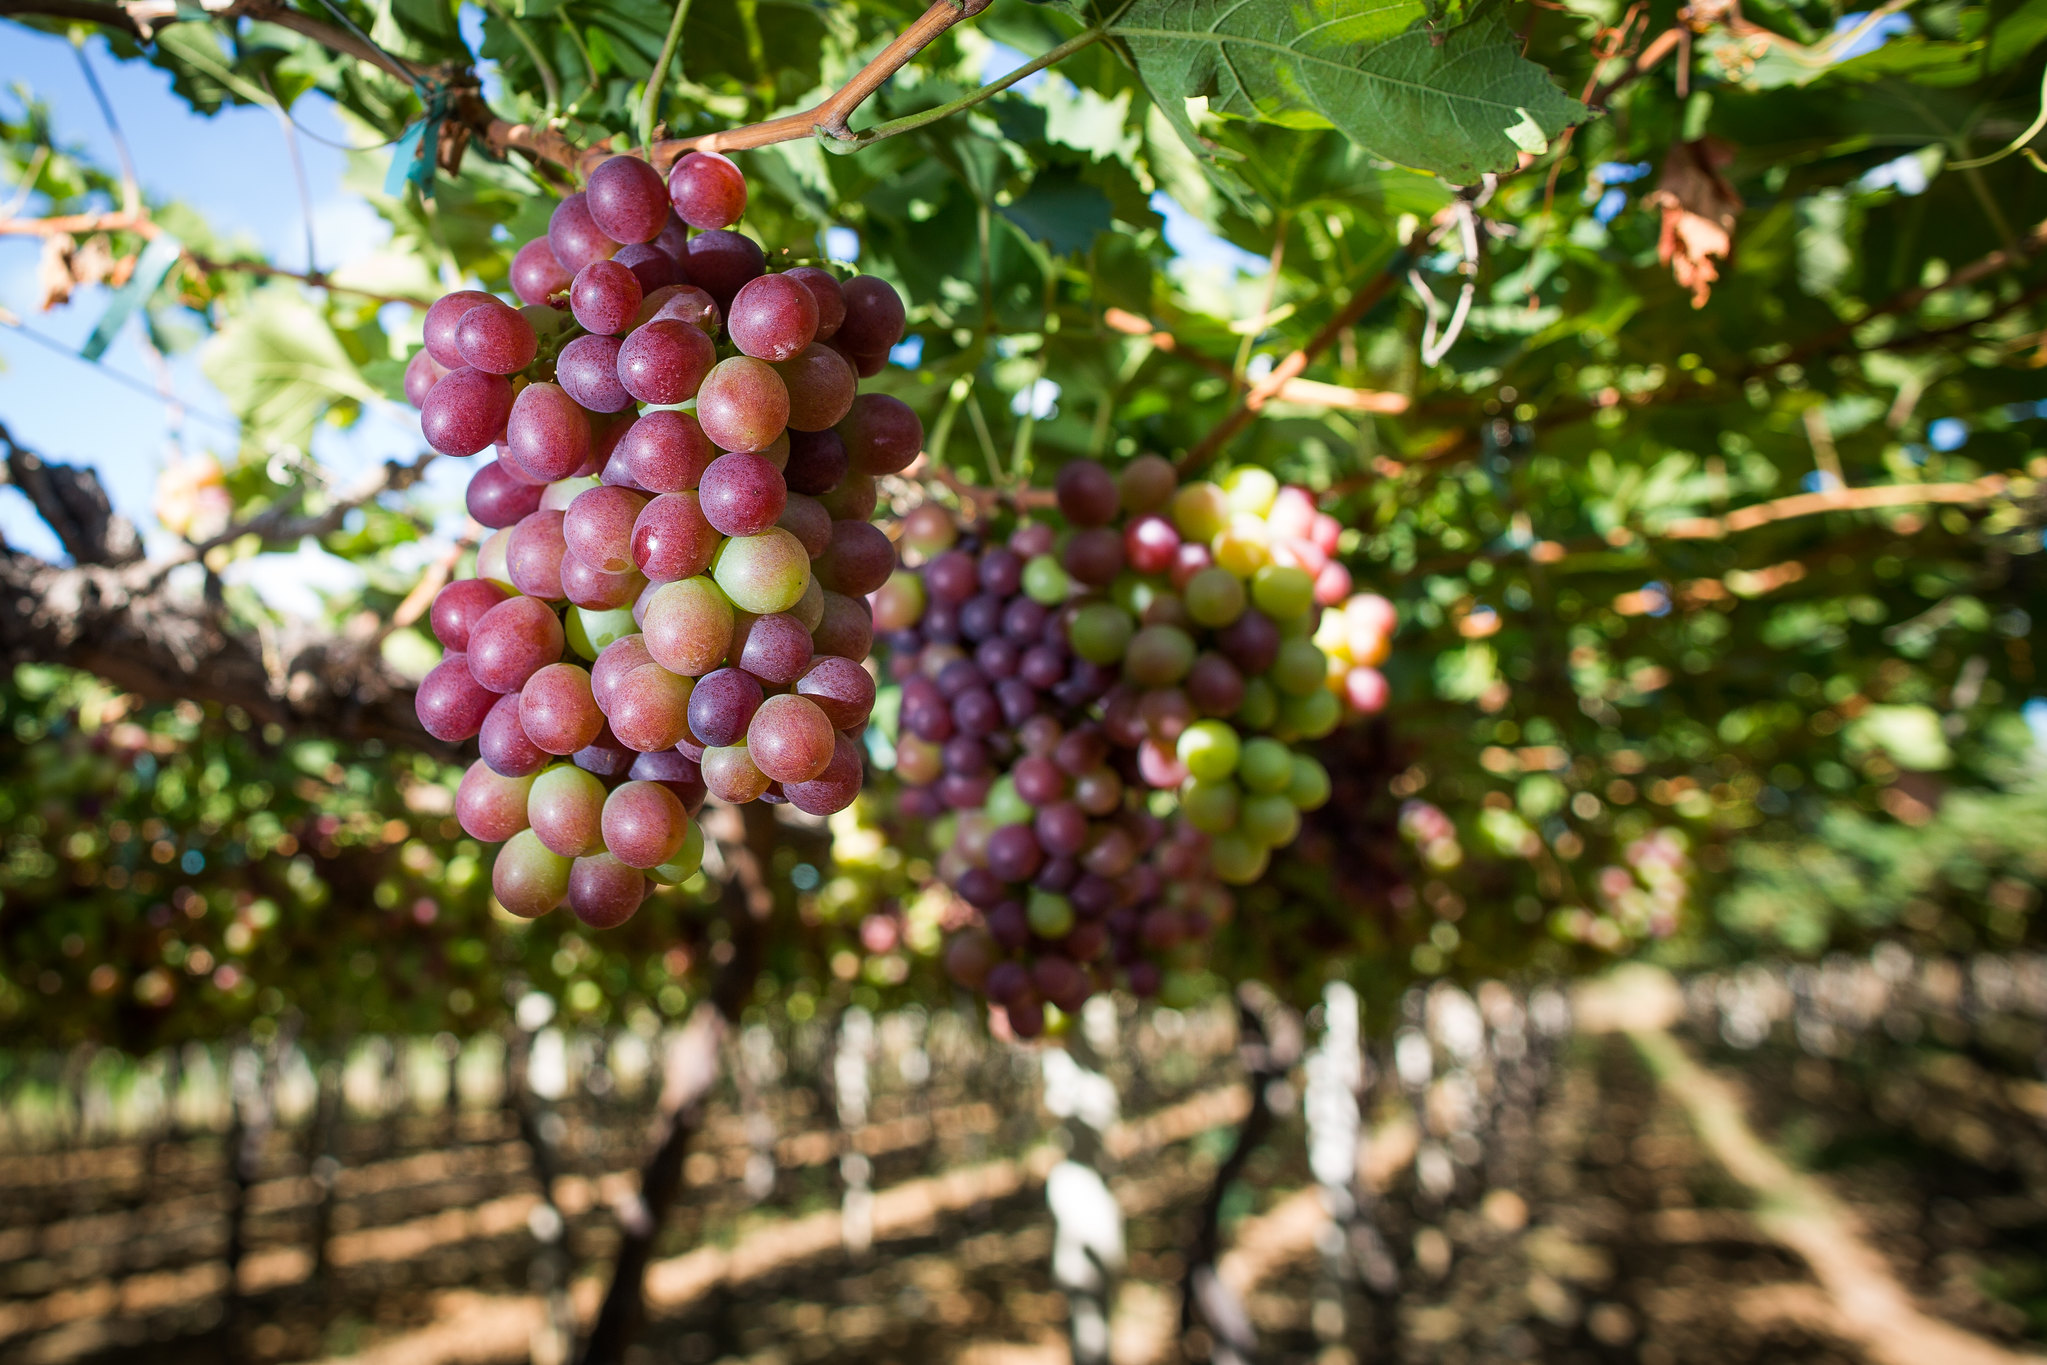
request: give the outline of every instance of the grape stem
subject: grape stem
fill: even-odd
[[[651,155],[653,134],[663,86],[670,66],[679,48],[683,28],[691,0],[677,0],[661,51],[647,81],[639,115],[639,143]]]

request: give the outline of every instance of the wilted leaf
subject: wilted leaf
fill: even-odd
[[[1733,227],[1745,204],[1719,172],[1733,160],[1734,148],[1716,138],[1674,144],[1656,189],[1644,198],[1644,205],[1661,210],[1662,224],[1658,247],[1659,259],[1671,268],[1678,283],[1691,291],[1694,308],[1704,307],[1719,276],[1717,261],[1731,257]]]

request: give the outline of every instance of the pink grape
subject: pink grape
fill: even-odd
[[[449,370],[455,370],[468,364],[461,356],[458,339],[460,323],[470,310],[487,303],[502,303],[494,295],[475,290],[458,290],[443,296],[428,309],[422,324],[425,347],[434,360]]]
[[[682,221],[697,229],[724,229],[739,221],[743,215],[747,201],[747,185],[744,175],[730,159],[714,152],[691,151],[678,160],[670,171],[667,188],[669,201]]]
[[[757,614],[787,611],[801,598],[810,580],[810,560],[801,543],[785,529],[771,527],[754,536],[728,538],[718,547],[711,564],[712,576],[736,608]]]
[[[571,764],[555,764],[536,777],[529,792],[528,817],[532,831],[549,850],[564,857],[579,857],[601,847],[601,813],[607,789],[599,776]]]
[[[872,614],[866,599],[825,591],[823,621],[811,631],[816,653],[834,655],[857,661],[866,659],[871,650],[874,630]]]
[[[849,463],[844,443],[836,431],[826,430],[813,432],[797,429],[790,433],[790,454],[783,471],[787,487],[793,492],[821,497],[837,487],[848,471]]]
[[[507,431],[506,458],[532,478],[551,482],[572,475],[588,459],[592,443],[590,416],[561,385],[534,382],[522,389],[511,409]]]
[[[747,725],[747,748],[755,766],[773,781],[789,783],[807,782],[821,775],[833,757],[836,733],[821,707],[810,698],[791,694],[782,694],[766,698]]]
[[[1314,599],[1317,604],[1326,607],[1337,607],[1350,595],[1353,584],[1349,569],[1339,561],[1329,560],[1317,574],[1314,585]]]
[[[641,290],[641,301],[631,322],[638,323],[652,316],[653,310],[647,307],[646,296],[681,285],[680,270],[673,257],[652,244],[636,243],[622,247],[612,260],[631,271]]]
[[[634,570],[633,537],[636,520],[649,499],[628,489],[602,485],[579,493],[564,515],[563,532],[569,551],[585,564],[605,574],[624,574]]]
[[[771,687],[785,687],[796,682],[810,665],[815,648],[809,632],[795,617],[786,613],[774,613],[753,618],[744,628],[742,642],[736,629],[734,647],[739,666]]]
[[[575,859],[568,874],[567,899],[571,910],[580,921],[594,929],[611,929],[623,924],[637,912],[647,893],[647,880],[644,874],[607,853],[598,853]]]
[[[634,397],[620,380],[619,364],[623,343],[620,338],[593,334],[575,338],[563,348],[557,360],[556,377],[559,386],[581,406],[592,412],[607,413],[620,412],[632,406]]]
[[[559,263],[573,276],[592,261],[610,258],[621,245],[603,233],[589,213],[586,193],[578,192],[565,197],[551,215],[547,237],[550,248]]]
[[[507,569],[514,587],[528,596],[548,601],[558,600],[563,596],[561,572],[566,549],[562,531],[564,516],[561,512],[542,509],[521,520],[512,530],[506,553]]]
[[[614,459],[625,463],[639,487],[654,493],[677,493],[697,488],[705,469],[719,455],[692,414],[668,410],[650,411],[634,421],[621,439]]]
[[[634,567],[623,573],[606,573],[591,567],[572,553],[565,556],[561,567],[563,597],[575,606],[592,610],[608,611],[629,607],[647,584],[646,578]]]
[[[742,536],[758,534],[776,523],[786,504],[787,490],[782,474],[758,454],[730,453],[719,456],[703,471],[698,490],[704,517],[721,535]]]
[[[850,806],[859,794],[865,774],[859,747],[844,734],[835,735],[833,755],[825,768],[814,779],[785,784],[785,792],[791,804],[811,815],[826,816]]]
[[[468,513],[481,524],[494,530],[508,527],[537,509],[545,487],[518,473],[501,458],[480,467],[470,480],[465,495],[465,502]]]
[[[641,753],[667,751],[690,735],[686,713],[695,689],[692,680],[650,662],[631,670],[612,684],[606,713],[614,734],[628,748]]]
[[[702,378],[701,387],[697,389],[697,417],[706,435],[720,448],[729,451],[753,451],[770,444],[787,425],[790,398],[779,374],[766,362],[746,356],[736,356],[717,363]]]
[[[415,694],[415,710],[422,727],[435,739],[451,743],[466,741],[477,734],[495,701],[493,694],[478,683],[471,672],[466,655],[451,652],[423,678]]]
[[[765,257],[760,246],[750,238],[733,231],[709,230],[690,238],[683,266],[690,282],[711,295],[723,313],[727,311],[741,286],[765,272]]]
[[[818,322],[816,300],[803,283],[779,274],[765,274],[748,281],[738,290],[725,314],[729,339],[746,355],[771,362],[786,361],[811,344],[815,337]]]
[[[876,693],[874,679],[857,662],[840,656],[824,655],[815,659],[794,686],[796,694],[808,697],[822,709],[833,726],[842,731],[856,728],[867,721],[873,709]]]
[[[566,642],[561,622],[546,604],[532,597],[512,597],[489,609],[471,628],[468,667],[477,682],[494,693],[517,692],[537,670],[560,659]]]
[[[533,361],[537,347],[537,339],[531,323],[517,310],[493,298],[488,303],[478,305],[463,314],[456,331],[457,347],[465,364],[487,373],[509,375],[522,370]]]
[[[667,582],[694,577],[708,569],[721,537],[705,517],[697,490],[658,495],[643,506],[633,526],[631,541],[632,561],[652,582]]]
[[[772,780],[756,766],[746,744],[729,746],[710,746],[705,748],[700,763],[701,772],[707,788],[712,795],[729,804],[743,804],[758,799],[766,790]]]
[[[689,818],[679,798],[667,787],[657,782],[631,780],[614,789],[606,800],[600,821],[606,850],[630,868],[648,869],[673,859],[688,835]]]
[[[621,155],[609,158],[592,171],[587,182],[586,209],[595,227],[608,237],[620,243],[645,243],[655,238],[667,221],[670,205],[667,188],[659,172],[640,157]]]
[[[814,342],[775,366],[789,394],[790,415],[787,423],[794,431],[821,432],[835,425],[849,413],[857,394],[857,378],[851,365],[836,350]]]
[[[569,287],[572,277],[555,256],[546,238],[542,237],[528,242],[519,249],[512,261],[509,274],[512,290],[526,305],[548,305],[551,298]]]
[[[429,445],[443,455],[470,456],[487,448],[501,438],[514,405],[511,383],[504,377],[464,366],[452,370],[432,386],[422,407],[421,430]]]
[[[492,871],[493,892],[499,903],[509,912],[522,918],[537,918],[560,905],[567,894],[571,864],[568,859],[551,852],[529,828],[516,834],[498,851]]]
[[[520,719],[521,692],[508,692],[499,697],[482,724],[478,737],[480,757],[494,772],[507,777],[527,777],[539,772],[546,766],[551,756],[534,744],[527,735]]]
[[[705,289],[686,283],[662,292],[664,296],[658,305],[638,321],[671,320],[686,323],[715,338],[723,325],[723,314],[716,300]]]
[[[604,648],[592,666],[593,697],[601,709],[608,715],[614,704],[613,689],[629,672],[654,661],[641,634],[633,634],[621,637]]]
[[[555,663],[538,670],[521,689],[520,721],[530,740],[543,751],[559,756],[570,755],[594,742],[606,722],[603,713],[598,709],[591,692],[590,675],[583,667],[569,663]]]
[[[900,341],[904,332],[905,309],[899,294],[886,282],[872,275],[860,275],[841,285],[846,310],[844,319],[833,339],[846,349],[861,355],[883,354]]]
[[[511,596],[501,586],[480,578],[470,578],[449,583],[436,594],[429,613],[430,626],[435,636],[446,649],[453,652],[466,652],[472,626],[486,611]]]
[[[818,320],[815,336],[820,341],[833,337],[840,327],[846,315],[846,304],[843,291],[837,278],[828,271],[815,266],[801,266],[783,272],[783,277],[801,283],[810,291],[817,310]]]
[[[830,515],[816,499],[799,493],[790,493],[776,524],[796,537],[813,561],[830,545],[833,521]]]
[[[406,399],[414,408],[421,408],[433,386],[450,371],[442,365],[423,347],[413,354],[406,367],[403,380]]]
[[[699,678],[715,669],[729,651],[735,620],[732,602],[709,578],[694,577],[660,585],[648,600],[644,624],[645,646],[654,660],[672,672]]]
[[[455,805],[457,819],[464,831],[473,837],[488,843],[501,843],[528,827],[526,807],[531,777],[504,777],[493,771],[482,759],[478,759],[466,771],[458,787]]]
[[[1360,665],[1350,669],[1344,676],[1344,698],[1351,708],[1363,715],[1374,715],[1383,710],[1390,696],[1390,688],[1384,675],[1376,668]]]
[[[708,336],[688,324],[672,320],[657,319],[632,330],[618,352],[617,371],[620,382],[633,399],[654,404],[677,404],[697,396],[716,363],[716,348]],[[699,397],[699,421],[703,403]]]
[[[689,701],[688,724],[690,732],[705,746],[722,747],[743,742],[750,721],[764,699],[764,689],[756,677],[740,668],[728,667],[709,672],[698,681]]]
[[[1169,570],[1181,542],[1178,531],[1168,519],[1154,514],[1146,514],[1132,521],[1124,531],[1125,554],[1131,568],[1141,574],[1165,573]]]
[[[833,523],[831,544],[816,562],[817,577],[825,588],[851,596],[864,596],[879,589],[897,566],[895,547],[880,529],[868,522],[840,520]]]
[[[854,399],[845,417],[835,427],[843,440],[852,468],[870,475],[893,474],[908,466],[922,449],[924,434],[921,422],[903,401],[886,394],[864,394]]]
[[[571,308],[577,323],[591,333],[607,335],[622,333],[630,326],[642,300],[643,292],[638,277],[627,267],[610,258],[592,262],[577,273],[570,292]]]

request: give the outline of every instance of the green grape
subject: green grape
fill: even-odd
[[[1254,517],[1240,516],[1233,519],[1229,527],[1215,539],[1213,548],[1217,564],[1243,579],[1249,579],[1260,569],[1269,563],[1271,554],[1266,523]]]
[[[1292,621],[1306,614],[1314,603],[1314,579],[1306,570],[1296,567],[1269,564],[1257,570],[1252,581],[1252,599],[1259,609],[1276,621]]]
[[[959,827],[959,817],[956,811],[949,811],[933,820],[930,826],[930,846],[938,850],[950,849],[957,842]]]
[[[1268,850],[1240,832],[1232,831],[1215,837],[1211,845],[1211,860],[1217,875],[1224,882],[1235,885],[1244,885],[1257,880],[1265,872],[1269,859]]]
[[[1182,812],[1194,828],[1210,835],[1217,835],[1234,828],[1239,816],[1241,801],[1240,792],[1235,783],[1227,780],[1213,782],[1191,777],[1182,787],[1181,798]]]
[[[1163,973],[1158,998],[1161,1004],[1171,1009],[1186,1010],[1194,1008],[1210,997],[1209,981],[1204,973],[1179,970],[1170,970]]]
[[[567,894],[571,860],[549,849],[532,829],[515,833],[498,852],[493,869],[493,891],[500,904],[509,912],[522,918],[536,918],[559,905]]]
[[[565,511],[581,493],[599,487],[601,482],[597,476],[584,476],[557,480],[547,485],[542,494],[538,509]]]
[[[1279,490],[1278,480],[1270,471],[1258,466],[1235,467],[1221,481],[1232,513],[1263,518],[1271,509]]]
[[[1199,481],[1182,487],[1174,495],[1170,505],[1170,517],[1183,539],[1206,544],[1223,531],[1228,522],[1229,508],[1227,496],[1219,485],[1207,481]]]
[[[1133,632],[1132,618],[1120,608],[1105,602],[1096,602],[1081,608],[1070,623],[1069,636],[1074,652],[1090,662],[1103,665],[1111,664],[1122,658]]]
[[[1011,775],[1005,774],[991,785],[988,797],[983,808],[991,825],[996,827],[1030,822],[1035,817],[1035,808],[1018,793]]]
[[[1045,939],[1061,939],[1073,928],[1076,918],[1073,905],[1065,896],[1041,890],[1032,890],[1027,905],[1027,919],[1032,932]]]
[[[692,819],[682,846],[673,859],[653,869],[650,874],[655,881],[673,886],[685,881],[702,867],[705,849],[705,840],[700,824]]]
[[[1324,737],[1335,729],[1341,718],[1341,703],[1334,693],[1323,687],[1301,696],[1285,697],[1281,703],[1281,723],[1302,738],[1312,740]]]
[[[1236,771],[1241,750],[1239,737],[1234,729],[1225,722],[1213,719],[1197,721],[1180,734],[1177,746],[1178,757],[1194,778],[1209,782],[1219,782],[1228,778]]]
[[[1312,692],[1325,689],[1327,667],[1325,655],[1308,639],[1297,637],[1283,641],[1269,675],[1276,687],[1283,693],[1297,697],[1305,696]]]
[[[1132,682],[1147,688],[1170,686],[1185,677],[1193,664],[1196,653],[1195,642],[1185,631],[1169,624],[1142,627],[1130,640],[1125,657],[1125,672]]]
[[[1225,568],[1212,566],[1195,573],[1188,581],[1184,590],[1184,603],[1189,616],[1198,624],[1213,628],[1228,626],[1242,616],[1247,604],[1247,595],[1242,580]]]
[[[1024,566],[1022,583],[1025,594],[1033,600],[1048,607],[1057,606],[1064,602],[1070,589],[1070,578],[1056,557],[1049,553],[1030,558]]]
[[[611,610],[599,610],[570,606],[565,615],[565,630],[567,645],[583,658],[595,660],[605,647],[619,639],[638,631],[630,607]]]
[[[1283,792],[1253,795],[1244,801],[1240,814],[1239,829],[1246,838],[1269,849],[1281,847],[1291,843],[1299,834],[1301,819],[1299,811]]]
[[[1294,754],[1291,759],[1291,776],[1287,791],[1288,797],[1298,809],[1305,811],[1317,810],[1327,803],[1331,794],[1331,781],[1326,769],[1316,758],[1303,754]]]
[[[760,534],[728,538],[718,548],[711,566],[712,578],[738,608],[759,615],[786,611],[801,599],[810,580],[810,557],[793,534],[778,526],[771,526]]]
[[[1234,719],[1241,728],[1254,731],[1269,730],[1278,719],[1278,699],[1274,688],[1265,678],[1257,677],[1246,680],[1243,700],[1239,706]]]
[[[507,527],[495,531],[482,542],[477,553],[476,577],[492,582],[510,592],[517,592],[511,581],[507,564],[507,555],[511,528]]]
[[[1293,777],[1292,754],[1286,746],[1271,738],[1260,737],[1244,742],[1239,760],[1237,775],[1245,787],[1256,793],[1286,792]]]

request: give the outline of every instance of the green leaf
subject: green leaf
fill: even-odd
[[[1446,30],[1431,28],[1417,0],[1376,0],[1366,8],[1333,0],[1139,0],[1112,30],[1184,139],[1199,145],[1183,102],[1203,96],[1212,114],[1306,128],[1334,127],[1373,155],[1465,182],[1514,166],[1521,152],[1537,149],[1588,115],[1583,106],[1560,91],[1543,68],[1520,57],[1520,38],[1495,14]]]
[[[201,367],[241,419],[245,444],[264,451],[287,445],[309,450],[314,426],[337,401],[377,402],[382,396],[366,381],[324,318],[291,288],[275,287],[258,290],[250,307],[222,326],[201,352]]]
[[[1085,182],[1076,171],[1060,167],[1039,175],[1027,192],[998,211],[1032,238],[1046,243],[1060,255],[1088,250],[1097,233],[1110,229],[1112,214],[1110,201],[1102,190]]]

